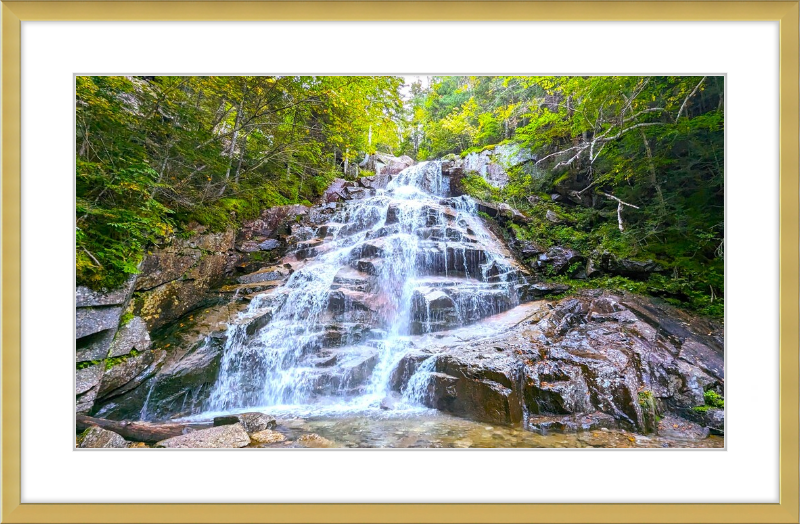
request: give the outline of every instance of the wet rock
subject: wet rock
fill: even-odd
[[[248,412],[239,414],[217,417],[214,418],[214,426],[221,426],[235,424],[241,424],[247,433],[256,433],[261,431],[275,429],[276,423],[274,417],[258,412]]]
[[[78,448],[126,448],[128,443],[123,437],[113,432],[95,426],[87,430],[80,438]]]
[[[268,239],[257,245],[260,250],[267,251],[272,250],[277,248],[281,245],[279,241],[275,239]]]
[[[523,290],[523,300],[534,300],[542,298],[546,296],[564,293],[571,288],[567,284],[553,283],[539,282],[527,286]]]
[[[147,412],[148,420],[158,420],[182,411],[198,408],[207,398],[218,375],[224,340],[210,337],[189,347],[169,353],[156,374],[128,393],[100,407],[96,414],[107,418],[120,419],[139,419],[143,411]]]
[[[584,413],[577,415],[569,415],[531,416],[527,424],[527,429],[541,434],[547,434],[552,432],[561,433],[566,433],[584,431],[595,431],[601,429],[616,429],[618,425],[617,421],[611,416],[603,413]]]
[[[174,437],[158,442],[155,447],[170,448],[239,448],[244,447],[250,444],[250,438],[241,423],[221,426],[191,432],[186,434]]]
[[[335,443],[315,433],[311,433],[300,436],[295,442],[297,446],[307,448],[327,448],[336,447]]]
[[[291,274],[291,270],[283,266],[270,266],[237,278],[238,283],[247,284],[282,280],[286,278]]]
[[[448,338],[448,344],[436,353],[435,369],[426,384],[426,405],[471,419],[508,424],[519,419],[519,407],[523,405],[541,431],[577,431],[594,428],[612,418],[616,427],[647,433],[655,430],[655,417],[676,414],[687,419],[686,410],[703,403],[703,392],[709,389],[721,390],[724,379],[717,365],[722,351],[722,326],[690,315],[655,299],[597,291],[583,291],[572,297],[560,300],[551,309],[543,308],[504,333],[488,338],[461,342],[459,338]],[[413,352],[400,361],[392,377],[392,389],[402,391],[430,354]],[[719,418],[718,432],[724,431],[720,415],[708,409],[709,416]],[[713,420],[705,424],[712,429]]]
[[[286,437],[281,433],[268,429],[260,431],[250,434],[251,441],[255,443],[264,444],[269,444],[281,442],[285,441]]]
[[[98,392],[98,398],[102,399],[123,394],[133,389],[156,373],[166,356],[166,352],[162,350],[146,351],[136,356],[131,357],[113,366],[104,373]]]
[[[382,269],[383,265],[383,261],[379,259],[360,259],[355,262],[356,269],[364,273],[371,275],[379,275]]]
[[[76,340],[102,331],[116,328],[122,313],[122,308],[115,306],[106,306],[102,307],[88,307],[76,309]]]
[[[144,351],[148,350],[151,344],[150,335],[144,322],[141,317],[136,316],[118,330],[110,347],[109,357],[114,357],[129,354],[131,350]]]
[[[685,410],[681,413],[684,417],[696,423],[706,429],[712,434],[719,435],[724,435],[724,409],[714,408],[710,407],[698,410],[692,409]]]
[[[673,415],[667,415],[658,422],[657,431],[659,436],[675,439],[688,440],[701,440],[706,438],[709,434],[708,428],[696,423]]]

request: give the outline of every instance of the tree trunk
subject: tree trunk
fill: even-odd
[[[127,440],[152,443],[184,434],[188,424],[170,423],[157,423],[122,421],[114,421],[106,419],[96,418],[83,415],[76,415],[76,427],[77,431],[81,432],[90,427],[95,426],[117,433]]]
[[[665,204],[662,191],[658,182],[655,167],[654,165],[652,151],[643,128],[640,128],[641,135],[645,148],[648,160],[650,175],[650,182],[655,189],[658,197],[661,212],[663,216],[665,209]]]

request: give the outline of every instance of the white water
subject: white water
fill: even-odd
[[[220,372],[205,408],[209,412],[227,412],[243,408],[268,408],[273,412],[310,413],[350,412],[376,408],[389,391],[395,367],[411,349],[411,336],[466,325],[517,305],[516,273],[500,243],[482,224],[473,201],[467,197],[447,198],[450,181],[442,176],[440,163],[426,162],[405,170],[372,197],[345,202],[316,233],[323,240],[315,244],[316,253],[279,288],[256,297],[229,327]],[[421,409],[428,376],[435,368],[435,358],[429,358],[405,386],[399,410]],[[267,314],[271,318],[265,326],[248,337],[248,321]]]

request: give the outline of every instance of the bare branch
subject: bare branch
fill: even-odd
[[[618,202],[617,213],[619,231],[624,232],[624,227],[621,213],[622,213],[623,206],[628,206],[639,210],[639,207],[635,205],[625,202],[618,198],[614,196],[604,192],[599,192],[604,196],[617,202]]]
[[[680,108],[675,120],[677,124],[677,122],[681,116],[688,101],[696,92],[706,79],[708,77],[703,76],[699,83],[695,87],[684,100]]]

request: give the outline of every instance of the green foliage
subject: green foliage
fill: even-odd
[[[503,142],[513,142],[536,156],[536,160],[508,169],[509,184],[500,192],[472,176],[464,177],[463,190],[477,198],[508,203],[534,219],[530,225],[513,229],[514,237],[534,241],[545,248],[561,244],[586,254],[607,252],[618,258],[656,261],[667,270],[644,283],[613,278],[597,284],[659,295],[671,303],[720,318],[724,311],[724,120],[723,103],[724,79],[720,77],[434,77],[429,89],[418,92],[413,102],[418,148],[430,157],[452,152],[465,156]],[[621,212],[624,230],[618,227],[617,202],[606,195],[611,195],[637,207],[624,206]],[[548,210],[561,220],[559,224],[546,220]],[[467,123],[477,130],[466,141]],[[562,195],[557,202],[550,199],[552,192]],[[464,124],[456,130],[451,124],[457,120]]]
[[[461,179],[462,189],[472,196],[485,201],[498,201],[500,198],[500,192],[495,188],[486,182],[485,179],[478,175],[467,175]]]
[[[256,216],[266,207],[314,201],[337,175],[337,160],[353,162],[368,149],[391,149],[399,144],[397,121],[401,106],[398,90],[402,81],[397,77],[282,76],[234,77],[76,77],[76,264],[78,284],[98,289],[118,287],[137,267],[148,247],[173,234],[181,234],[192,221],[217,232]]]
[[[643,390],[638,393],[638,401],[639,405],[643,407],[651,405],[654,401],[654,398],[652,392],[648,390]]]

